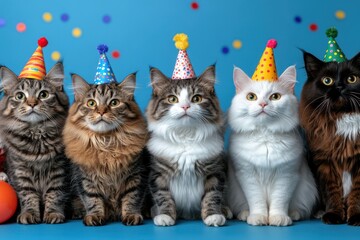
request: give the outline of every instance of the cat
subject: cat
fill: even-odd
[[[300,105],[300,112],[301,124],[305,130],[310,152],[312,156],[312,162],[322,197],[322,201],[325,206],[325,213],[322,217],[322,221],[328,224],[337,224],[346,222],[350,225],[360,225],[360,167],[359,163],[360,145],[360,100],[360,54],[358,54],[350,60],[341,63],[333,62],[326,63],[318,59],[310,53],[303,51],[306,72],[308,77],[302,91]]]
[[[63,88],[64,71],[62,62],[57,62],[43,80],[36,80],[23,78],[19,79],[12,71],[4,66],[0,68],[1,87],[4,92],[4,96],[0,102],[0,131],[1,141],[5,148],[6,154],[5,171],[9,177],[9,181],[16,190],[19,200],[21,212],[17,217],[17,222],[24,224],[33,224],[42,222],[49,223],[61,223],[65,221],[65,208],[69,196],[68,191],[69,162],[64,153],[64,146],[62,142],[62,132],[69,106],[68,98]]]
[[[223,194],[226,175],[226,165],[224,159],[224,151],[223,128],[224,122],[221,109],[214,90],[215,78],[215,66],[209,66],[201,76],[189,79],[173,80],[167,77],[159,70],[155,68],[150,68],[151,82],[153,89],[152,97],[148,105],[146,112],[148,123],[148,128],[151,135],[147,146],[150,153],[152,155],[150,177],[149,176],[150,189],[154,202],[151,212],[155,225],[162,226],[174,225],[177,218],[202,218],[205,224],[211,226],[220,226],[224,225],[229,214],[223,204]]]
[[[97,85],[89,85],[80,75],[73,74],[72,77],[75,100],[69,111],[63,134],[66,152],[72,163],[72,182],[74,186],[76,195],[80,197],[82,206],[87,210],[82,222],[87,226],[103,225],[108,221],[114,221],[121,220],[124,225],[137,225],[143,222],[142,208],[147,184],[147,169],[146,160],[143,156],[143,150],[148,138],[146,122],[134,98],[134,93],[136,82],[136,74],[130,74],[120,83],[112,83]]]
[[[227,201],[234,215],[240,220],[246,221],[251,225],[265,225],[284,226],[291,225],[292,221],[309,218],[318,199],[316,184],[304,155],[303,141],[299,131],[298,104],[296,97],[293,93],[296,80],[296,68],[292,66],[285,70],[276,82],[264,81],[256,81],[251,79],[239,68],[235,67],[233,76],[237,94],[233,99],[228,114],[228,122],[232,131],[229,143],[229,149]]]

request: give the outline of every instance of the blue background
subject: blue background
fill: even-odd
[[[277,38],[278,46],[275,50],[275,57],[279,76],[288,66],[296,64],[298,72],[298,82],[295,93],[299,96],[303,84],[306,79],[302,54],[299,48],[307,50],[322,60],[327,46],[325,32],[328,27],[335,26],[339,30],[338,43],[349,59],[360,50],[358,16],[359,2],[355,0],[298,1],[280,0],[267,1],[255,0],[198,0],[199,9],[195,10],[191,8],[192,0],[101,0],[96,1],[82,0],[1,0],[0,18],[5,21],[5,25],[0,27],[1,40],[0,51],[0,63],[9,67],[18,75],[37,46],[37,39],[44,35],[50,43],[44,50],[47,71],[56,63],[51,57],[52,52],[59,51],[64,62],[66,77],[65,85],[70,98],[74,99],[71,87],[70,73],[76,73],[84,77],[88,82],[92,82],[95,74],[99,55],[96,48],[99,43],[106,43],[109,47],[108,57],[119,82],[128,74],[138,70],[137,81],[136,99],[144,111],[151,95],[149,72],[149,66],[157,67],[167,75],[171,76],[178,51],[174,46],[172,38],[176,33],[183,32],[189,35],[190,48],[188,52],[197,75],[201,74],[207,66],[216,63],[218,83],[216,89],[221,102],[222,109],[226,111],[235,92],[232,79],[233,65],[239,66],[251,77],[268,39]],[[25,23],[27,27],[25,32],[16,32],[16,25],[19,21]],[[73,37],[72,31],[76,26],[82,30],[82,35],[78,38]],[[343,10],[347,16],[342,20],[335,17],[336,10]],[[52,13],[52,22],[45,22],[42,15],[46,12]],[[241,49],[236,49],[231,45],[235,39],[242,41]],[[118,50],[121,54],[120,58],[113,58],[111,54],[112,50]],[[62,21],[60,16],[65,13],[70,17],[67,22]],[[310,31],[310,23],[319,26],[317,31]],[[110,16],[111,20],[108,24],[102,20],[105,15]],[[224,46],[230,50],[226,55],[222,51]],[[301,18],[300,24],[294,20],[296,16]]]

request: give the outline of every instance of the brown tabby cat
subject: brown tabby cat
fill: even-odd
[[[134,99],[134,94],[136,75],[132,74],[128,76],[119,84],[115,83],[96,85],[90,85],[79,76],[74,74],[72,78],[75,95],[75,100],[70,109],[63,134],[66,148],[66,153],[73,163],[73,182],[76,194],[80,197],[82,204],[85,208],[86,214],[83,221],[86,226],[104,225],[106,221],[114,221],[120,219],[125,225],[137,225],[142,223],[143,217],[141,213],[147,181],[145,162],[143,155],[143,150],[148,137],[146,127],[146,123],[137,104]]]
[[[316,174],[325,208],[325,213],[322,217],[323,222],[330,224],[338,224],[346,221],[350,225],[360,225],[360,108],[360,53],[351,59],[341,63],[333,62],[325,62],[321,61],[309,53],[304,52],[305,65],[308,77],[302,92],[300,108],[301,121],[306,133],[310,151],[313,158],[312,162],[315,168]]]
[[[68,199],[69,173],[69,162],[65,155],[61,135],[69,107],[68,98],[63,89],[63,66],[60,61],[50,71],[43,80],[19,79],[12,71],[5,67],[0,68],[1,86],[5,93],[0,103],[0,135],[2,144],[4,144],[7,155],[5,170],[9,177],[9,181],[14,187],[19,198],[21,211],[17,219],[18,223],[29,224],[44,222],[49,223],[60,223],[65,221],[64,209]]]

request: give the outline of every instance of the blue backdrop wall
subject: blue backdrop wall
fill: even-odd
[[[279,74],[285,70],[287,66],[295,64],[298,71],[298,83],[295,91],[298,97],[306,77],[300,48],[307,50],[322,59],[327,46],[325,30],[333,25],[339,30],[338,42],[349,59],[360,50],[358,15],[360,4],[358,0],[341,1],[337,0],[316,1],[312,0],[274,0],[270,1],[260,0],[127,0],[10,0],[6,1],[2,0],[0,12],[0,64],[8,66],[18,75],[37,46],[37,39],[43,36],[47,37],[49,44],[44,50],[47,69],[51,68],[59,57],[64,60],[66,76],[65,85],[70,98],[74,99],[71,88],[70,72],[77,73],[84,77],[88,82],[92,82],[95,74],[99,55],[96,48],[99,43],[106,43],[109,47],[108,57],[118,80],[122,80],[127,74],[138,71],[137,80],[136,98],[142,109],[145,109],[151,93],[149,85],[149,66],[154,66],[171,76],[176,59],[177,51],[172,40],[173,35],[180,32],[188,33],[190,44],[188,52],[195,70],[198,75],[209,65],[216,63],[218,83],[216,87],[223,110],[227,110],[235,91],[233,86],[232,77],[233,65],[239,66],[251,76],[269,38],[278,39],[278,46],[275,50],[275,57]]]

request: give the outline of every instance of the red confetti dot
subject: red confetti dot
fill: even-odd
[[[269,64],[270,68],[272,65],[273,64]]]
[[[193,10],[197,10],[199,8],[199,4],[197,2],[193,2],[191,3],[191,7]]]
[[[311,31],[317,31],[318,29],[318,28],[317,24],[313,24],[315,23],[311,24],[310,25],[309,27]]]
[[[119,58],[120,56],[120,52],[116,50],[112,51],[112,57],[115,58]]]

